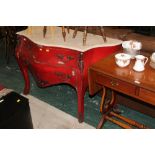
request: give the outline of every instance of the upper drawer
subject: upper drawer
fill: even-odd
[[[97,83],[101,84],[102,85],[115,90],[120,92],[125,93],[129,95],[135,95],[136,93],[136,87],[133,85],[129,83],[113,78],[109,76],[97,74],[95,78]]]
[[[31,52],[33,53],[32,56],[33,59],[39,62],[44,62],[45,64],[45,62],[50,65],[57,65],[55,64],[62,65],[69,65],[72,66],[70,67],[77,66],[79,58],[79,56],[80,52],[68,49],[55,47],[41,47],[37,48],[35,51]]]
[[[74,67],[76,68],[79,64],[80,58],[81,60],[80,53],[81,52],[71,49],[63,48],[61,47],[45,46],[40,45],[36,44],[30,40],[25,37],[21,36],[20,38],[22,41],[22,50],[19,50],[20,54],[20,57],[29,62],[34,62],[42,64],[53,65],[65,65],[69,66]]]
[[[140,98],[147,102],[153,104],[151,105],[155,105],[155,92],[147,90],[148,89],[140,88],[139,95]]]

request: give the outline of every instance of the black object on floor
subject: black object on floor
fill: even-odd
[[[0,98],[0,129],[32,129],[33,127],[32,121],[29,104],[29,100],[26,98],[15,92],[11,92],[6,95]]]

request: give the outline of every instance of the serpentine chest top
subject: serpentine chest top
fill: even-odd
[[[110,54],[120,50],[122,41],[114,39],[107,38],[107,42],[104,42],[101,36],[91,34],[87,34],[87,42],[84,47],[82,41],[83,33],[79,31],[75,39],[71,37],[73,32],[71,29],[69,34],[66,35],[66,39],[65,43],[62,36],[62,32],[60,27],[56,27],[53,31],[47,27],[47,30],[45,38],[43,36],[43,27],[35,26],[31,27],[31,31],[29,30],[25,30],[17,33],[18,39],[18,43],[16,49],[16,56],[19,66],[24,78],[25,82],[24,94],[28,94],[30,89],[30,82],[28,74],[28,71],[30,71],[37,83],[39,87],[45,87],[56,84],[65,83],[69,84],[75,88],[77,92],[78,98],[78,118],[79,122],[84,122],[84,97],[86,89],[88,86],[88,67],[92,64]]]

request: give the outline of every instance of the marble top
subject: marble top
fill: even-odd
[[[83,45],[83,32],[78,31],[76,37],[74,38],[72,37],[73,35],[74,30],[71,30],[70,28],[70,33],[69,34],[66,29],[66,33],[66,40],[65,42],[62,35],[62,31],[61,27],[54,27],[48,26],[45,38],[43,36],[43,26],[32,26],[27,29],[23,31],[21,31],[16,34],[21,35],[22,35],[28,38],[35,43],[40,45],[49,46],[53,46],[67,48],[77,50],[83,52],[93,48],[100,47],[109,46],[113,46],[122,44],[122,42],[121,40],[109,38],[107,36],[107,42],[104,42],[102,36],[92,34],[88,33],[87,36],[86,45]]]

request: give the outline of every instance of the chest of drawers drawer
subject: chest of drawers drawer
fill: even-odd
[[[136,93],[136,87],[133,85],[129,83],[125,82],[121,80],[116,79],[109,76],[104,75],[96,74],[96,83],[100,84],[112,89],[120,92],[125,93],[132,95],[135,95]]]
[[[24,40],[22,46],[23,49],[22,52],[20,50],[20,54],[19,54],[21,58],[28,59],[29,62],[40,63],[40,64],[55,65],[65,65],[70,66],[75,68],[78,67],[80,58],[80,52],[72,49],[63,48],[59,47],[52,47],[39,45],[34,43],[28,39],[24,37],[22,39]]]
[[[61,82],[64,83],[71,83],[76,84],[77,80],[77,72],[76,70],[69,67],[59,67],[54,65],[52,66],[47,66],[39,64],[32,64],[34,65],[29,65],[29,70],[30,70],[32,74],[39,83],[39,85],[44,86],[48,86],[52,84],[56,84]]]
[[[56,47],[41,47],[43,48],[38,48],[35,50],[34,50],[32,55],[30,56],[32,56],[32,60],[37,61],[41,63],[42,63],[42,62],[50,65],[50,64],[54,65],[58,64],[59,65],[68,65],[73,67],[77,67],[79,58],[79,52],[73,50],[60,48]]]

